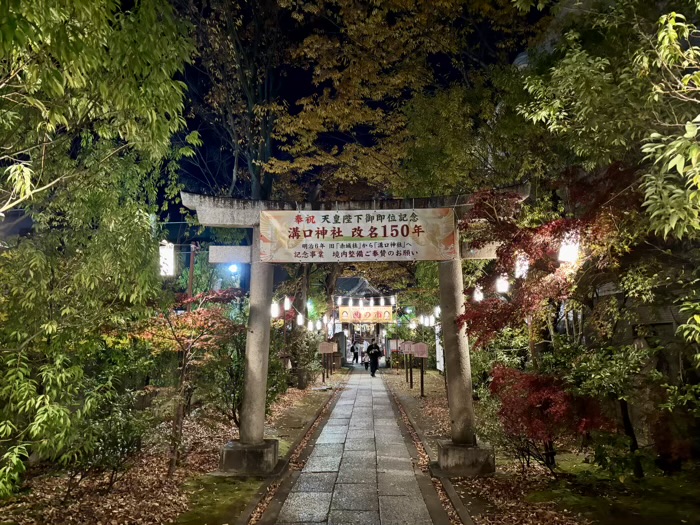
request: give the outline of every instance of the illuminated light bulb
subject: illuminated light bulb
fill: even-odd
[[[370,298],[370,306],[373,307],[374,305],[374,298]]]
[[[328,324],[328,317],[325,313],[323,317],[323,322],[324,324]]]
[[[271,317],[274,318],[278,318],[280,314],[280,308],[278,303],[275,302],[271,304]]]
[[[411,330],[415,330],[416,328],[416,323],[412,321],[409,323],[409,327]]]
[[[432,314],[429,318],[429,325],[430,327],[434,327],[436,323],[436,317],[433,315]]]
[[[385,306],[386,302],[384,297],[381,297],[380,302],[380,306]]]
[[[562,241],[558,255],[558,261],[566,263],[573,263],[578,262],[580,246],[578,235],[577,233],[569,233]]]
[[[382,337],[385,338],[387,334],[387,332],[384,328],[381,333]]]
[[[440,306],[436,306],[434,309],[434,315],[435,317],[439,317],[441,313],[441,308]]]
[[[287,298],[285,295],[283,307],[285,311],[287,311],[291,309],[291,301],[288,296]]]
[[[314,325],[313,321],[309,320],[307,325],[307,329],[310,331],[313,331],[314,327]]]
[[[390,301],[390,303],[392,306],[396,304],[396,298],[395,296],[391,296]]]
[[[344,329],[343,332],[345,337],[347,338],[349,335],[349,331],[346,329]]]
[[[297,315],[297,319],[296,319],[298,327],[299,326],[303,326],[304,324],[304,318],[302,314],[300,313],[298,314]]]
[[[506,293],[509,291],[510,285],[507,276],[503,275],[499,277],[498,277],[496,281],[496,291],[499,293]]]
[[[361,301],[359,298],[356,303],[357,308],[358,307],[361,307]]]
[[[475,288],[473,295],[473,299],[475,302],[479,302],[483,301],[484,297],[483,291],[481,287],[479,286]]]
[[[234,274],[238,272],[238,266],[237,264],[233,264],[229,266],[229,271]]]
[[[520,254],[517,258],[515,264],[515,278],[518,279],[524,278],[527,276],[529,268],[529,260],[526,255]]]
[[[337,306],[341,306],[342,304],[342,297],[338,297],[337,300]]]

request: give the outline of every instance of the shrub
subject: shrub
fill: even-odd
[[[319,344],[323,341],[323,337],[312,332],[304,331],[294,331],[288,342],[288,346],[291,358],[293,370],[295,376],[297,388],[304,389],[308,384],[321,370],[319,359],[318,348]]]
[[[608,428],[608,423],[601,415],[598,405],[590,399],[576,397],[566,391],[561,381],[552,376],[523,372],[500,365],[493,369],[493,378],[490,388],[491,392],[501,403],[498,416],[503,428],[505,438],[523,464],[529,464],[532,458],[552,470],[556,465],[555,458],[556,454],[555,443],[563,437],[583,436],[594,430]]]
[[[240,424],[239,417],[243,396],[245,364],[246,330],[242,330],[232,335],[228,343],[215,350],[210,360],[202,367],[197,376],[196,381],[202,391],[202,397],[236,426]],[[287,390],[288,380],[288,373],[271,348],[268,369],[266,410]]]
[[[69,473],[68,488],[68,495],[88,476],[95,476],[107,473],[108,477],[105,489],[109,491],[119,479],[121,474],[127,470],[129,461],[141,450],[142,439],[147,430],[152,427],[152,421],[146,412],[135,409],[137,395],[131,392],[119,394],[112,393],[101,397],[99,405],[92,417],[84,420],[75,433],[74,446],[61,456],[60,461],[66,466]]]

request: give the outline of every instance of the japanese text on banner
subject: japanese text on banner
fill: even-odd
[[[283,211],[261,211],[260,234],[260,244],[261,260],[267,262],[315,262],[358,261],[450,260],[456,258],[456,236],[453,210],[449,208],[432,209],[364,211],[313,211],[305,212]]]

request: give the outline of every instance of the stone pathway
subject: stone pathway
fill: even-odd
[[[384,383],[380,376],[373,378],[360,366],[353,371],[328,421],[320,434],[303,470],[294,484],[278,516],[277,525],[321,523],[336,525],[345,524],[380,525],[432,525],[432,521],[417,482],[411,458],[398,424]]]

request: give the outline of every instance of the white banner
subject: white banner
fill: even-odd
[[[436,355],[436,368],[440,371],[444,373],[445,369],[444,364],[444,353],[442,345],[442,339],[440,330],[435,330]]]
[[[265,262],[354,262],[430,260],[451,260],[457,256],[454,211],[450,208],[356,211],[262,211],[260,217],[260,259]]]

